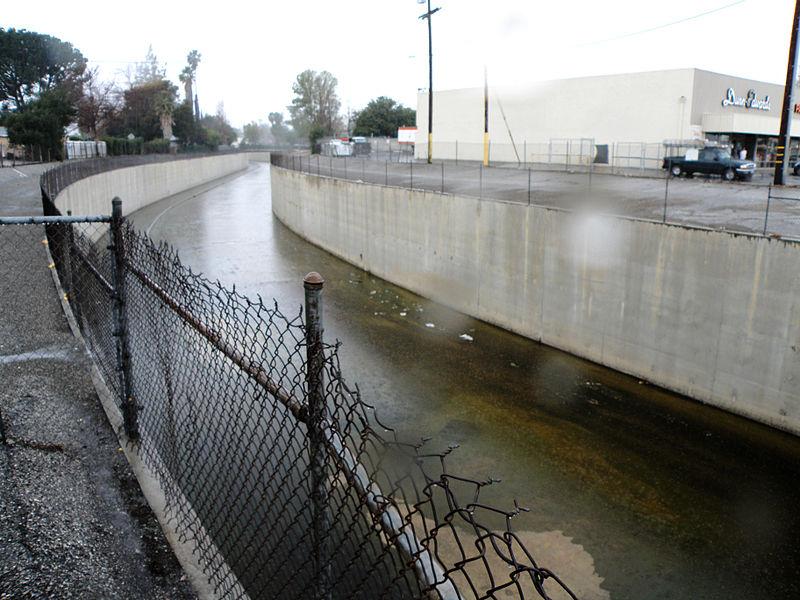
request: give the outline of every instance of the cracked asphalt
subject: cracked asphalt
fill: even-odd
[[[0,599],[73,598],[192,598],[196,597],[139,487],[91,384],[89,360],[71,333],[57,297],[42,240],[45,234],[40,226],[0,227],[0,464]],[[43,164],[0,169],[0,215],[42,214],[38,176],[45,168]]]

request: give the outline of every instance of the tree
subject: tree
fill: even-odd
[[[340,124],[339,112],[341,105],[336,92],[337,80],[330,72],[324,71],[318,73],[312,70],[306,70],[299,74],[292,86],[292,90],[295,95],[291,105],[287,107],[291,117],[291,125],[300,137],[309,137],[312,143],[324,135],[333,135]]]
[[[196,74],[201,58],[201,54],[196,50],[191,50],[187,56],[187,65],[182,71],[179,77],[180,82],[184,84],[185,101],[192,103],[194,97],[193,90],[194,83],[196,82]],[[196,118],[200,118],[198,114]]]
[[[64,88],[57,88],[40,92],[38,98],[27,102],[25,109],[6,113],[4,117],[4,122],[8,130],[10,143],[18,145],[27,145],[38,146],[43,150],[49,150],[51,156],[56,158],[61,157],[64,129],[77,114],[68,89]]]
[[[279,112],[272,112],[267,116],[270,123],[270,131],[276,143],[281,144],[288,144],[293,143],[296,133],[285,124],[283,114]]]
[[[262,122],[254,122],[256,121],[244,125],[243,132],[242,143],[246,145],[256,146],[257,145],[265,145],[273,143],[275,138],[271,132],[269,126]]]
[[[159,62],[150,44],[146,55],[144,61],[137,64],[135,73],[131,87],[140,86],[147,84],[154,83],[164,80],[166,76],[166,70]]]
[[[48,35],[12,28],[6,29],[0,28],[0,102],[12,110],[23,110],[28,102],[45,92],[61,88],[69,101],[76,102],[80,95],[86,71],[87,61],[80,52],[69,43]]]
[[[413,126],[416,121],[416,113],[413,109],[408,108],[385,96],[381,96],[369,102],[365,108],[357,113],[355,122],[354,135],[365,136],[386,136],[393,137],[397,135],[398,128],[404,126]]]
[[[162,117],[167,100],[171,101],[173,105],[177,96],[177,87],[167,80],[161,79],[130,88],[123,93],[124,102],[119,121],[110,133],[124,137],[131,133],[147,141],[163,137],[162,124]]]
[[[96,69],[88,70],[83,94],[77,104],[77,120],[80,129],[95,139],[105,134],[107,129],[118,115],[120,108],[119,92],[114,82],[101,82],[98,77]]]
[[[216,115],[207,115],[198,121],[205,131],[205,135],[209,144],[215,145],[229,145],[236,141],[238,137],[238,132],[231,125],[228,121],[224,111],[224,105],[221,101],[218,106]]]
[[[173,113],[175,109],[175,93],[168,90],[163,90],[154,98],[154,105],[156,113],[159,117],[163,140],[171,140],[173,133]]]

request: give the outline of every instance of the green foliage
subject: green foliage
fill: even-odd
[[[293,144],[296,140],[296,132],[288,127],[284,122],[283,114],[279,112],[272,112],[267,116],[270,123],[270,130],[275,142],[279,144]]]
[[[144,141],[143,150],[145,154],[168,154],[170,151],[170,144],[169,140],[163,139],[156,139],[145,142]]]
[[[123,137],[131,133],[135,136],[143,138],[145,141],[162,138],[161,116],[166,102],[174,104],[177,93],[177,87],[169,81],[163,79],[132,87],[124,92],[124,106],[121,111],[120,118],[108,131],[113,135]]]
[[[28,103],[40,94],[59,88],[72,103],[76,102],[80,95],[85,76],[87,62],[83,55],[69,43],[48,35],[11,28],[6,29],[0,28],[0,101],[10,109],[20,111],[24,109]]]
[[[142,154],[143,150],[144,140],[140,138],[136,138],[132,140],[124,137],[103,137],[102,139],[106,144],[106,148],[108,156],[113,156],[133,154]]]
[[[306,70],[299,74],[292,86],[292,90],[295,95],[288,109],[291,117],[291,124],[298,136],[312,138],[312,133],[316,136],[333,135],[340,126],[339,111],[341,104],[336,93],[337,80],[331,73],[324,71],[318,73],[312,70]]]
[[[398,128],[404,126],[413,126],[416,121],[416,113],[413,109],[408,108],[385,96],[381,96],[369,102],[367,106],[357,114],[353,134],[360,136],[381,136],[396,137]]]
[[[175,109],[173,113],[173,134],[179,139],[179,143],[184,147],[201,142],[202,134],[202,130],[196,123],[193,110],[192,103],[188,100],[179,104]]]
[[[252,122],[244,125],[243,130],[242,144],[250,146],[261,145],[266,145],[272,142],[274,138],[273,137],[269,126],[261,122]]]
[[[219,113],[216,115],[208,115],[203,117],[199,123],[206,131],[207,138],[206,143],[214,146],[223,145],[229,145],[236,141],[238,137],[238,133],[230,124],[224,115]]]
[[[62,156],[62,144],[65,128],[75,116],[76,112],[67,89],[57,88],[39,93],[38,99],[29,101],[26,105],[24,110],[5,114],[3,121],[8,129],[10,143],[17,145],[34,145],[50,151],[51,156],[58,158]]]

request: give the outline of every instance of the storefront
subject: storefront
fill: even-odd
[[[499,156],[505,146],[514,147],[513,156],[518,156],[522,148],[530,149],[562,139],[592,139],[597,146],[618,147],[633,143],[656,146],[681,142],[701,143],[706,140],[730,146],[732,150],[744,150],[763,167],[775,161],[783,93],[783,85],[758,81],[696,69],[673,70],[601,76],[550,81],[522,88],[489,88],[489,129],[491,141]],[[434,92],[434,157],[447,158],[460,148],[462,158],[479,158],[483,131],[483,87]],[[417,124],[427,128],[427,91],[421,91],[418,98]],[[794,138],[789,156],[800,156],[800,140]],[[426,156],[427,148],[424,141],[416,146],[416,156]],[[792,131],[800,132],[800,109],[798,105]]]

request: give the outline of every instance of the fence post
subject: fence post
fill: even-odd
[[[346,154],[343,158],[344,162],[344,179],[347,179],[347,158]]]
[[[128,340],[125,277],[125,266],[124,243],[122,229],[122,201],[116,196],[112,201],[111,240],[111,250],[113,254],[112,275],[114,312],[114,335],[116,339],[116,359],[119,378],[125,434],[133,441],[139,438],[137,408],[135,399],[133,395],[130,365],[130,356]]]
[[[441,192],[443,195],[444,191],[444,160],[442,160],[441,165]]]
[[[527,167],[527,140],[523,140],[523,165]]]
[[[772,185],[768,185],[768,193],[767,204],[765,214],[764,226],[763,235],[766,236],[768,228],[768,221],[770,204],[771,196]]]
[[[665,193],[663,214],[662,223],[666,223],[667,210],[668,204],[669,183],[670,177],[669,168],[666,173]]]
[[[410,185],[409,189],[413,189],[413,156],[412,158],[409,162],[410,168]]]
[[[311,272],[304,277],[306,334],[306,371],[309,449],[309,463],[311,483],[312,518],[312,559],[314,578],[314,600],[324,600],[330,598],[329,581],[325,540],[329,527],[326,508],[328,495],[327,484],[325,434],[326,407],[324,385],[324,370],[322,293],[325,280],[316,272]]]
[[[317,176],[320,176],[320,157],[321,156],[317,155]]]
[[[532,204],[531,203],[531,170],[532,169],[528,168],[528,205]]]
[[[388,186],[388,161],[385,161],[385,185]]]

